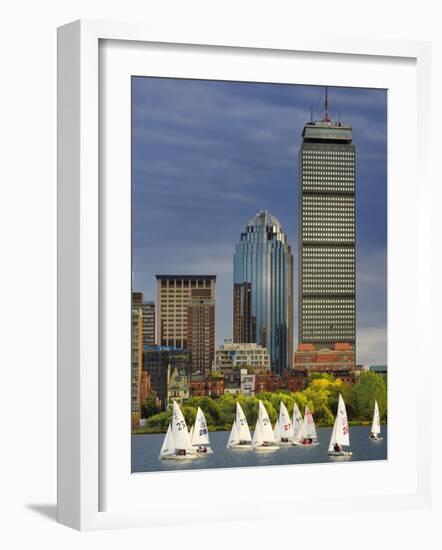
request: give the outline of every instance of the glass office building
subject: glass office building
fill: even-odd
[[[284,369],[293,367],[293,257],[290,246],[278,220],[267,211],[262,211],[249,221],[236,247],[234,257],[234,295],[233,314],[234,342],[254,342],[266,348],[270,356],[271,371],[281,375]]]
[[[352,141],[352,127],[338,122],[333,122],[328,118],[326,98],[326,111],[323,121],[308,123],[304,126],[299,154],[299,223],[299,326],[298,343],[313,343],[316,349],[342,342],[348,343],[355,347],[356,335],[356,273],[355,240],[355,147]]]

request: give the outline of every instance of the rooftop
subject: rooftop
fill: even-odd
[[[178,274],[170,275],[160,274],[156,274],[156,279],[159,280],[216,280],[216,275],[184,275]]]

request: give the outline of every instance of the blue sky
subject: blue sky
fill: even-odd
[[[234,248],[248,220],[261,209],[267,209],[279,219],[293,249],[295,266],[295,344],[297,340],[297,189],[297,157],[303,125],[310,119],[310,107],[314,108],[314,119],[322,118],[324,88],[314,86],[169,79],[133,77],[132,84],[133,258],[134,289],[143,291],[147,300],[156,300],[156,273],[217,274],[216,315],[217,345],[232,335],[232,284]],[[329,88],[329,111],[333,117],[352,125],[357,158],[357,362],[367,364],[387,364],[387,92],[383,90],[347,88]]]

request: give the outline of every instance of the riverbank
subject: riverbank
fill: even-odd
[[[167,430],[160,429],[156,427],[154,428],[147,426],[142,426],[144,427],[139,427],[132,430],[132,435],[165,434]],[[232,426],[230,425],[225,425],[223,426],[209,426],[209,432],[215,432],[230,431]],[[371,426],[371,421],[367,420],[353,420],[348,422],[350,426]],[[321,424],[317,424],[317,428],[328,428],[333,426],[333,424],[329,424],[325,425]],[[381,424],[385,425],[386,421]]]

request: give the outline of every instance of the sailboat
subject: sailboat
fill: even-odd
[[[258,418],[256,424],[252,442],[253,449],[257,451],[274,451],[280,449],[275,443],[274,435],[270,419],[263,403],[259,400]]]
[[[328,454],[331,456],[350,456],[354,453],[350,451],[346,451],[341,447],[346,446],[347,448],[350,444],[349,435],[349,428],[345,404],[341,394],[339,394],[338,405],[337,412],[333,429],[328,450]]]
[[[378,441],[383,439],[384,438],[380,437],[381,432],[381,428],[379,410],[377,400],[375,400],[374,411],[372,425],[370,435],[370,439]]]
[[[274,432],[275,441],[279,444],[290,444],[293,437],[293,426],[292,421],[285,405],[281,400],[280,407],[279,416],[277,420],[275,425]]]
[[[175,400],[173,403],[172,420],[168,427],[168,429],[160,451],[159,459],[174,459],[179,460],[195,458],[197,457],[196,450],[192,446],[186,423],[182,412]]]
[[[195,423],[192,430],[191,440],[192,446],[196,448],[198,455],[205,455],[213,453],[213,451],[210,446],[209,434],[206,420],[203,412],[200,407],[198,407],[196,416]]]
[[[302,440],[302,433],[303,419],[300,411],[296,403],[294,403],[292,422],[293,426],[293,430],[292,445],[296,443],[300,443]]]
[[[279,442],[280,438],[280,431],[279,424],[279,420],[277,417],[273,431],[274,438],[275,442]]]
[[[234,422],[231,430],[229,439],[227,444],[227,448],[231,449],[242,450],[251,450],[251,442],[252,438],[250,432],[247,420],[241,405],[237,402],[236,407],[236,414]]]
[[[319,445],[316,429],[313,417],[311,412],[308,406],[305,407],[304,419],[303,419],[300,431],[298,430],[292,441],[292,445],[306,447]]]

